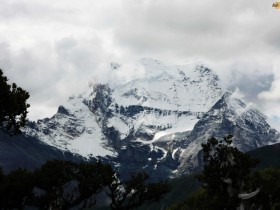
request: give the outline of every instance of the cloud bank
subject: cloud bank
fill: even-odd
[[[263,112],[273,119],[280,117],[279,103],[280,79],[279,69],[280,41],[280,13],[272,7],[273,1],[251,0],[246,1],[238,0],[229,2],[220,0],[199,1],[181,0],[175,0],[171,2],[167,0],[108,0],[104,2],[93,0],[84,0],[79,2],[72,0],[61,0],[53,2],[43,0],[39,1],[31,0],[2,0],[0,10],[0,66],[11,81],[15,82],[31,93],[30,102],[31,106],[29,118],[36,119],[52,115],[60,104],[71,94],[77,94],[87,87],[88,81],[102,80],[106,66],[112,61],[124,64],[129,69],[128,74],[139,71],[131,63],[143,57],[152,57],[173,64],[183,64],[192,60],[204,62],[217,72],[225,83],[234,90],[238,88],[247,100],[257,104]]]

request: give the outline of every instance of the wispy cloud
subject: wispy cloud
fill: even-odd
[[[210,65],[232,89],[238,88],[248,100],[258,104],[266,114],[270,115],[270,110],[278,103],[280,87],[280,79],[276,70],[280,52],[280,12],[271,7],[273,2],[259,0],[249,1],[238,0],[229,2],[220,0],[199,1],[177,0],[171,2],[167,0],[109,0],[105,1],[85,0],[79,2],[72,0],[60,0],[51,2],[46,0],[37,1],[33,0],[2,0],[0,8],[0,65],[11,80],[17,82],[31,93],[31,107],[30,118],[34,119],[45,116],[49,116],[56,111],[56,107],[70,95],[86,88],[88,81],[104,78],[104,67],[112,61],[128,64],[125,69],[134,69],[126,72],[127,75],[134,74],[136,67],[130,63],[137,59],[144,57],[152,57],[174,64],[182,64],[193,59],[200,60]],[[280,116],[280,111],[275,109],[274,115]]]

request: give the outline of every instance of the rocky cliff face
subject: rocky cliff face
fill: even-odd
[[[225,135],[231,134],[234,136],[233,143],[239,150],[246,152],[266,145],[270,143],[276,142],[279,137],[279,133],[274,129],[271,128],[266,121],[266,117],[254,108],[247,105],[239,99],[233,98],[231,94],[227,91],[217,102],[195,125],[188,138],[190,144],[185,147],[180,156],[180,165],[177,170],[179,174],[190,172],[199,165],[202,166],[202,154],[200,154],[200,145],[212,136],[217,137],[222,139]]]
[[[184,66],[166,66],[155,60],[145,58],[141,63],[146,72],[142,76],[120,84],[113,83],[99,84],[92,85],[87,92],[77,97],[71,97],[65,105],[59,107],[57,112],[52,118],[41,120],[26,129],[25,134],[34,137],[47,144],[62,150],[78,154],[84,157],[105,157],[115,163],[121,173],[126,175],[135,170],[145,169],[155,177],[175,176],[181,174],[190,172],[202,164],[199,156],[200,144],[212,135],[220,137],[230,133],[235,136],[234,144],[244,152],[276,141],[278,133],[267,124],[263,115],[255,109],[248,106],[240,100],[233,97],[231,93],[212,70],[200,64],[191,64]],[[121,65],[114,63],[110,65],[113,71],[120,71]]]

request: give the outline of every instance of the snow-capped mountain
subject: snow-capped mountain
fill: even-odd
[[[202,155],[200,149],[200,144],[212,136],[222,138],[231,133],[234,137],[233,144],[240,150],[246,152],[265,145],[276,142],[279,135],[275,129],[272,129],[266,121],[266,117],[252,106],[247,105],[239,99],[233,98],[230,92],[226,92],[215,104],[196,124],[188,137],[189,145],[187,145],[180,155],[180,165],[178,169],[179,174],[183,173],[190,172],[198,165],[202,166]]]
[[[234,144],[244,152],[277,140],[278,133],[267,124],[263,115],[255,109],[247,105],[240,100],[233,97],[231,91],[224,85],[213,71],[201,64],[195,63],[187,65],[167,66],[156,60],[150,59],[141,59],[141,65],[144,70],[143,75],[121,82],[98,83],[90,87],[88,91],[76,97],[70,97],[66,104],[59,106],[57,113],[51,118],[40,120],[31,127],[26,128],[25,133],[59,149],[79,154],[85,157],[99,156],[106,157],[114,162],[122,173],[127,174],[134,170],[146,169],[157,177],[169,175],[174,176],[191,171],[201,164],[199,157],[200,144],[212,135],[220,137],[230,133],[235,135]],[[111,63],[110,70],[113,74],[124,69],[121,64]]]

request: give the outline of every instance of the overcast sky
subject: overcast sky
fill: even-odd
[[[280,130],[280,10],[272,9],[272,0],[236,0],[232,1],[218,0],[206,0],[202,1],[186,0],[82,0],[78,1],[74,0],[0,0],[0,66],[9,79],[30,92],[31,97],[29,101],[31,105],[29,116],[31,120],[50,116],[56,112],[58,105],[63,103],[71,94],[77,94],[87,87],[89,81],[96,81],[105,65],[113,61],[124,63],[131,63],[144,57],[149,57],[157,59],[169,64],[183,64],[193,60],[203,62],[216,71],[224,82],[234,90],[238,90],[246,100],[254,103],[262,112],[268,116],[274,126]]]

